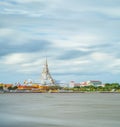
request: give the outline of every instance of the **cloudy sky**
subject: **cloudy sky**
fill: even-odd
[[[48,60],[50,71],[54,79],[68,82],[72,80],[79,82],[89,80],[100,80],[105,83],[106,82],[120,82],[120,16],[120,0],[0,0],[0,82],[9,83],[22,82],[26,79],[32,79],[39,82],[41,74],[46,55]]]

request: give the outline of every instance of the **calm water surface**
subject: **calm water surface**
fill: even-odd
[[[25,94],[21,93],[14,94],[16,93],[12,94],[0,94],[0,127],[120,127],[120,94],[92,93],[94,94],[86,93],[57,93],[59,94],[46,93],[40,94],[42,93],[29,93]]]

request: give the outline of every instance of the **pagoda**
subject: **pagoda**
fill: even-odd
[[[46,85],[50,86],[55,85],[55,82],[51,75],[49,71],[48,65],[47,58],[46,58],[44,66],[42,71],[41,78],[41,83],[42,85]]]

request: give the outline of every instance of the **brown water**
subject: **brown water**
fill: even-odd
[[[0,127],[120,127],[120,94],[102,93],[91,93],[93,94],[87,93],[57,93],[59,94],[46,93],[40,94],[42,93],[26,93],[28,94],[22,93],[14,93],[12,94],[0,94]]]

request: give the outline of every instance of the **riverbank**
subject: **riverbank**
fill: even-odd
[[[92,92],[84,91],[76,91],[78,92],[74,91],[68,91],[54,92],[48,92],[50,91],[44,92],[40,92],[26,91],[14,91],[10,92],[10,91],[5,92],[7,91],[3,91],[1,92],[0,93],[1,94],[3,94],[12,93],[10,94],[15,93],[59,93],[57,94],[63,93],[67,93],[65,94],[72,93],[79,93],[77,94],[82,93],[92,93],[90,94],[94,93],[92,94],[97,93],[113,93],[120,94],[120,92],[116,92],[104,91],[105,92],[97,91],[93,92],[92,90]]]

